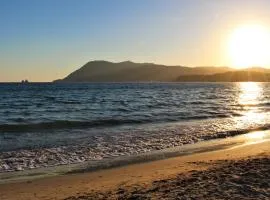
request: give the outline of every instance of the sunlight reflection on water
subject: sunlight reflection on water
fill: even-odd
[[[260,84],[261,83],[251,82],[242,82],[240,83],[239,84],[240,90],[241,92],[239,96],[239,100],[238,100],[240,104],[244,106],[253,105],[257,104],[260,96],[262,92],[262,88]]]
[[[240,95],[239,93],[238,103],[243,106],[244,110],[242,113],[243,117],[236,123],[241,123],[238,125],[245,123],[263,123],[266,117],[265,113],[259,112],[259,110],[258,106],[253,106],[260,103],[260,99],[263,91],[261,83],[251,82],[240,82],[239,85]]]
[[[269,140],[269,132],[265,131],[255,131],[257,132],[252,132],[244,135],[245,139],[245,144],[259,143],[264,141]]]
[[[237,123],[264,123],[265,117],[266,119],[266,114],[264,113],[260,113],[257,106],[252,106],[258,104],[263,91],[262,86],[260,83],[252,82],[241,82],[243,83],[239,83],[240,91],[238,102],[241,105],[245,108],[245,110],[241,119],[242,120]],[[264,140],[268,134],[267,135],[265,131],[258,131],[246,134],[245,135],[246,143],[256,143]]]
[[[262,139],[266,136],[266,132],[264,131],[258,131],[254,132],[251,133],[247,134],[246,133],[246,138],[252,140]]]

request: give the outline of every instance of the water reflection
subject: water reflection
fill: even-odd
[[[267,139],[269,139],[269,132],[263,131],[255,131],[257,132],[252,132],[244,135],[245,139],[245,143],[247,144],[254,143],[262,142],[266,140]]]
[[[263,123],[263,122],[265,118],[265,114],[259,112],[259,107],[255,105],[259,104],[262,93],[262,87],[261,83],[251,82],[240,82],[239,85],[240,92],[238,102],[243,108],[244,111],[241,113],[243,116],[241,119],[242,123]]]
[[[266,135],[266,131],[257,131],[255,132],[251,132],[253,133],[246,134],[246,138],[252,140],[263,139]]]
[[[236,145],[232,147],[232,149],[235,148],[239,148],[237,147],[253,144],[265,142],[270,140],[270,131],[255,131],[253,132],[252,132],[245,134],[232,138],[229,139],[229,143],[230,141],[233,145],[234,144]]]
[[[241,82],[240,84],[239,82],[240,91],[239,100],[239,104],[244,106],[248,106],[257,104],[259,100],[259,98],[262,92],[262,88],[260,84],[261,83],[251,82]]]

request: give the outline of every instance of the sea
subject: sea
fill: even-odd
[[[229,137],[250,132],[256,130],[270,130],[270,83],[242,82],[238,83],[24,83],[0,83],[0,172],[22,171],[31,169],[73,164],[114,158],[124,156],[138,155],[159,150],[187,145],[209,140]]]

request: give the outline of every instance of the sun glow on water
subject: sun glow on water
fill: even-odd
[[[257,131],[255,132],[251,132],[253,133],[246,134],[247,138],[252,140],[253,139],[263,139],[264,138],[266,134],[265,131]]]
[[[260,103],[260,99],[263,94],[262,95],[263,91],[262,85],[261,83],[251,82],[243,82],[239,83],[239,91],[240,93],[238,99],[238,104],[240,104],[243,108],[243,112],[240,114],[244,115],[240,118],[237,118],[236,122],[239,127],[247,127],[252,124],[265,124],[265,120],[267,119],[266,115],[268,115],[264,112],[260,112],[260,111],[257,105],[258,104]],[[269,132],[263,131],[257,131],[245,134],[244,135],[245,144],[247,144],[256,143],[264,141],[268,136],[269,138]]]
[[[245,106],[246,105],[253,105],[257,103],[258,102],[258,98],[260,97],[262,90],[260,83],[252,82],[241,82],[239,86],[240,86],[240,90],[239,101],[240,104]]]
[[[269,139],[269,132],[263,131],[254,131],[256,132],[252,132],[244,135],[246,145],[247,144],[249,144],[262,142]]]
[[[263,113],[259,112],[258,107],[255,105],[259,103],[261,95],[262,95],[262,88],[261,83],[251,82],[240,82],[239,85],[240,94],[239,95],[238,102],[243,108],[244,109],[242,113],[240,113],[244,116],[241,118],[241,123],[262,123],[265,119],[265,113]]]

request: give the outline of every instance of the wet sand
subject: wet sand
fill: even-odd
[[[269,183],[270,165],[270,144],[269,140],[263,140],[259,142],[235,146],[232,148],[203,153],[199,153],[140,164],[136,164],[110,169],[93,172],[66,175],[18,182],[1,184],[0,187],[0,199],[5,200],[22,199],[20,200],[45,199],[66,199],[70,200],[79,199],[153,199],[161,198],[164,199],[175,199],[177,196],[180,199],[195,198],[201,199],[205,198],[210,199],[249,199],[269,199],[270,189]]]

